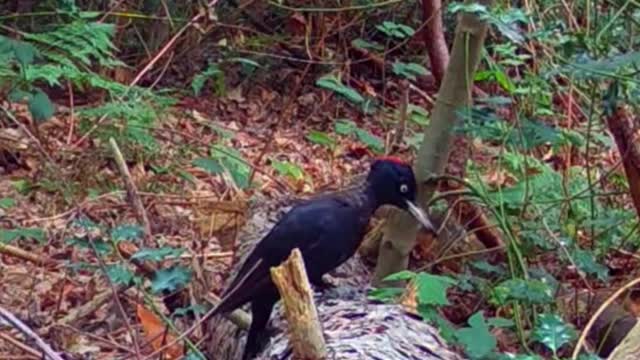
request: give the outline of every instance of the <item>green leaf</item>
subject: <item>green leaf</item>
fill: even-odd
[[[546,313],[540,315],[533,334],[533,338],[543,344],[555,354],[564,345],[570,342],[575,336],[575,331],[564,322],[561,317],[555,314]]]
[[[230,174],[234,182],[239,188],[244,189],[248,188],[250,184],[249,179],[251,171],[251,168],[240,152],[232,148],[219,144],[217,144],[212,147],[212,156],[220,161],[220,163]]]
[[[397,62],[393,63],[392,70],[396,75],[402,76],[408,79],[412,80],[416,80],[416,76],[422,76],[428,74],[428,70],[420,64],[414,63],[406,63],[395,61]]]
[[[196,96],[200,95],[200,93],[204,85],[209,79],[213,79],[216,83],[220,81],[224,74],[217,64],[210,64],[208,68],[204,71],[196,75],[191,82],[191,86]]]
[[[40,122],[48,120],[54,113],[55,109],[53,104],[45,93],[38,89],[34,95],[29,99],[28,108],[32,115],[35,120]]]
[[[304,170],[299,166],[295,164],[288,161],[279,161],[272,158],[271,164],[274,169],[281,175],[290,177],[296,180],[304,180],[305,176]]]
[[[597,262],[595,256],[592,251],[580,249],[576,249],[573,253],[573,259],[580,270],[590,275],[595,275],[599,279],[603,281],[608,280],[609,276],[609,269],[605,266]]]
[[[221,174],[225,171],[218,159],[206,158],[197,158],[193,160],[192,164],[197,167],[201,168],[207,172],[214,175]]]
[[[513,320],[508,319],[500,317],[492,317],[487,320],[488,325],[491,326],[501,328],[509,328],[514,326],[515,324]]]
[[[10,198],[0,198],[0,208],[7,209],[11,208],[11,207],[15,206],[16,203],[14,199]]]
[[[106,273],[111,282],[117,285],[130,285],[134,278],[134,275],[129,268],[121,264],[110,265],[106,266]]]
[[[351,41],[351,44],[353,47],[368,50],[384,50],[384,46],[378,43],[374,42],[370,42],[360,38],[358,38]]]
[[[356,133],[359,140],[366,145],[372,150],[378,153],[384,153],[384,145],[383,140],[378,137],[372,134],[368,131],[363,129],[357,128]]]
[[[385,302],[385,303],[394,301],[403,294],[404,290],[403,288],[377,288],[373,289],[369,289],[368,296],[370,300]]]
[[[488,355],[497,347],[497,341],[495,336],[490,333],[488,325],[485,321],[482,312],[477,312],[468,319],[469,327],[459,329],[455,332],[457,340],[464,346],[466,354],[474,359],[478,359]]]
[[[457,284],[456,280],[448,277],[424,273],[416,274],[415,281],[417,292],[418,303],[424,305],[448,305],[449,303],[447,297],[447,289],[451,286]]]
[[[493,295],[495,300],[501,305],[506,304],[512,301],[520,301],[529,304],[550,304],[553,300],[553,292],[550,285],[538,280],[510,279],[501,283],[493,289]]]
[[[188,268],[180,266],[175,266],[168,269],[163,269],[156,272],[151,283],[151,291],[156,294],[158,294],[166,291],[171,292],[179,288],[183,288],[191,279],[191,272]]]
[[[404,39],[412,36],[415,34],[415,30],[408,26],[403,24],[399,24],[389,21],[384,21],[382,24],[376,25],[376,29],[377,29],[385,34],[390,37],[396,37],[394,38]]]
[[[365,100],[356,90],[343,84],[340,79],[331,74],[323,76],[316,81],[316,85],[322,88],[326,89],[331,90],[342,96],[348,100],[356,104],[362,104]]]
[[[13,48],[15,56],[19,63],[24,67],[34,62],[35,57],[39,55],[38,49],[29,43],[21,41],[13,41]]]
[[[7,244],[21,238],[26,240],[27,239],[31,239],[35,240],[39,243],[43,243],[45,240],[45,233],[42,229],[36,228],[26,228],[20,227],[13,229],[3,229],[0,232],[0,244]]]
[[[108,255],[114,250],[111,244],[101,240],[97,239],[92,241],[95,247],[95,251],[98,255],[103,256]],[[94,252],[93,248],[88,240],[84,238],[78,237],[74,237],[68,239],[65,241],[67,245],[77,247],[81,249],[87,249],[92,252]]]
[[[120,225],[114,228],[111,232],[111,239],[116,243],[123,241],[132,241],[140,238],[143,234],[143,229],[138,225],[134,225],[126,224],[124,225]]]
[[[329,148],[333,148],[336,144],[336,140],[332,138],[326,133],[314,130],[311,130],[306,136],[307,140],[311,141],[313,143],[325,146]]]
[[[383,279],[384,282],[399,281],[409,280],[413,279],[416,275],[417,274],[413,272],[408,270],[405,270],[392,274],[388,276]]]
[[[160,248],[144,248],[135,253],[131,258],[135,260],[152,261],[161,261],[168,257],[178,257],[186,250],[182,248],[162,247]]]
[[[9,93],[8,96],[8,100],[11,102],[20,102],[26,99],[29,100],[31,99],[33,95],[29,92],[17,88],[13,88]]]
[[[335,130],[339,135],[348,136],[355,133],[356,128],[357,130],[357,126],[353,121],[346,119],[340,119],[335,122],[334,126]]]

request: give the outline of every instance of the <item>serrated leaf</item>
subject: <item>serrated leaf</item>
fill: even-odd
[[[475,359],[479,359],[490,354],[497,347],[497,341],[494,335],[489,332],[489,328],[483,317],[482,312],[478,312],[471,316],[468,321],[470,327],[459,329],[455,332],[457,340],[464,346],[466,354]]]
[[[15,206],[16,203],[14,199],[10,198],[0,198],[0,208],[7,209],[11,208],[11,207]]]
[[[575,336],[575,331],[564,322],[561,317],[555,314],[546,313],[539,316],[533,335],[534,339],[540,342],[556,354],[559,349],[564,345],[570,342]]]
[[[87,249],[92,252],[94,251],[90,243],[87,239],[78,237],[74,237],[68,239],[65,241],[67,245],[77,247],[81,249]],[[98,255],[103,256],[110,254],[113,250],[113,247],[108,243],[101,240],[93,240],[93,244]]]
[[[550,285],[538,280],[528,279],[530,280],[518,279],[510,279],[501,283],[493,289],[493,294],[496,301],[500,304],[506,304],[512,301],[521,301],[528,304],[550,304],[553,300],[553,292]]]
[[[168,257],[178,257],[186,250],[181,248],[162,247],[160,248],[144,248],[135,253],[131,258],[137,260],[161,261]]]
[[[608,280],[609,276],[609,269],[605,266],[597,262],[594,254],[590,251],[582,249],[576,249],[573,253],[573,259],[577,267],[582,271],[590,275],[595,275],[599,279],[603,281]]]
[[[55,110],[54,106],[47,95],[43,92],[41,90],[37,90],[29,100],[28,105],[29,110],[35,120],[40,122],[48,120],[54,114]]]
[[[110,265],[106,266],[106,273],[111,282],[117,285],[130,285],[134,278],[134,273],[127,267],[121,264]]]
[[[218,159],[206,158],[197,158],[192,161],[192,164],[195,166],[201,168],[207,172],[214,175],[221,174],[225,171]]]
[[[125,225],[120,225],[114,228],[111,232],[111,239],[116,243],[123,241],[132,241],[140,238],[144,234],[142,229],[139,225],[123,224]]]
[[[330,148],[334,147],[336,143],[334,139],[332,138],[326,133],[314,130],[311,130],[306,136],[307,140],[311,141],[313,143],[325,146]]]
[[[156,272],[151,283],[151,291],[156,294],[158,294],[166,291],[171,292],[179,288],[183,288],[191,279],[191,272],[188,268],[180,266],[175,266],[168,269],[163,269]]]
[[[447,289],[451,286],[457,284],[456,280],[448,277],[424,273],[420,273],[415,276],[415,282],[417,289],[417,295],[418,303],[422,305],[448,305],[449,303],[447,297]]]

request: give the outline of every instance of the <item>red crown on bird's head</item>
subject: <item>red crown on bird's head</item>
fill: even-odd
[[[387,161],[395,163],[399,165],[408,165],[408,163],[400,158],[399,157],[391,156],[383,156],[379,157],[376,157],[375,160],[383,161]]]

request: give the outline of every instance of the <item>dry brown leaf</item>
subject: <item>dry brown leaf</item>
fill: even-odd
[[[138,304],[137,307],[137,314],[144,331],[146,340],[151,344],[154,350],[157,350],[166,344],[174,341],[176,337],[169,331],[164,323],[152,312]],[[183,356],[182,345],[178,342],[177,342],[164,351],[164,358],[168,360],[179,359]]]
[[[418,315],[417,306],[418,305],[417,300],[417,287],[412,279],[407,286],[400,300],[400,303],[405,310],[406,311],[415,315]]]

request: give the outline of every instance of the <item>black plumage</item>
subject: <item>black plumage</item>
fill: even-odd
[[[299,248],[303,256],[310,281],[315,285],[323,287],[322,276],[342,264],[354,254],[361,243],[372,215],[381,205],[392,205],[411,212],[424,226],[433,228],[423,212],[414,204],[416,193],[416,180],[410,166],[394,158],[384,158],[375,161],[372,165],[364,185],[356,189],[318,197],[298,204],[285,214],[263,239],[255,246],[226,290],[219,305],[209,313],[206,317],[235,310],[247,303],[251,303],[252,321],[243,356],[244,360],[252,359],[260,350],[262,340],[266,339],[264,332],[274,305],[279,299],[279,294],[270,277],[270,268],[281,264],[290,254],[294,248]]]

